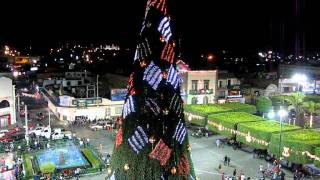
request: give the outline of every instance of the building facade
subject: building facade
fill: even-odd
[[[181,74],[183,82],[181,88],[181,95],[183,99],[186,104],[202,104],[215,103],[216,101],[216,94],[217,74],[217,70],[202,70],[198,71],[186,71]]]
[[[52,97],[48,91],[43,88],[41,92],[47,101],[48,102],[48,106],[53,113],[59,120],[68,121],[75,121],[76,119],[85,117],[90,120],[99,119],[114,119],[122,115],[122,110],[124,101],[112,101],[108,99],[104,98],[76,98],[68,96],[59,96],[59,103]]]
[[[16,123],[16,119],[15,102],[15,88],[12,83],[12,79],[5,77],[0,77],[0,123],[0,128],[8,127],[9,126]]]
[[[303,65],[285,65],[281,64],[280,66],[279,64],[279,74],[278,89],[279,93],[284,94],[289,94],[293,92],[300,91],[306,93],[314,93],[319,94],[320,92],[320,67]],[[296,78],[297,75],[302,75],[305,77],[303,78]]]
[[[221,71],[218,73],[217,88],[217,95],[218,103],[231,102],[240,102],[244,103],[244,98],[242,94],[241,93],[240,84],[241,84],[240,80],[233,75],[225,71]]]

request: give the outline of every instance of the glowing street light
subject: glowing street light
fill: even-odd
[[[300,87],[302,84],[303,83],[307,81],[307,76],[305,74],[301,74],[297,73],[296,75],[295,73],[291,79],[295,82],[297,82],[298,86],[298,91],[300,91]],[[301,90],[302,92],[302,87]]]
[[[268,114],[268,118],[271,119],[272,119],[276,116],[275,115],[274,111],[270,111]]]

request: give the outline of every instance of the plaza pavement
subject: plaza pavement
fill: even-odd
[[[201,180],[221,180],[221,175],[218,174],[218,167],[220,163],[222,166],[222,171],[227,175],[231,175],[236,167],[238,175],[242,171],[246,176],[251,178],[256,177],[259,169],[260,164],[267,168],[267,164],[266,160],[253,158],[253,154],[245,152],[241,150],[235,150],[230,146],[224,146],[224,148],[217,148],[215,144],[215,140],[221,136],[215,135],[208,138],[205,137],[201,138],[195,138],[189,135],[189,140],[192,148],[191,155],[196,173],[197,177]],[[114,141],[110,132],[104,130],[96,131],[91,131],[88,127],[82,126],[69,126],[70,130],[76,133],[77,137],[85,138],[89,138],[91,144],[104,153],[112,153]],[[103,180],[106,175],[104,170],[104,173],[98,175],[82,177],[79,179],[88,180]],[[54,116],[51,122],[52,127],[63,127],[64,122],[59,121],[54,119]],[[229,156],[231,159],[230,166],[223,166],[223,159],[225,155]],[[285,171],[287,179],[292,179],[292,173]],[[48,124],[47,119],[43,124]],[[30,111],[30,113],[36,113],[36,111]]]

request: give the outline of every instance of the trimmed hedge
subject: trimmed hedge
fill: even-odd
[[[232,110],[230,109],[217,104],[207,104],[203,105],[197,104],[193,104],[191,105],[185,105],[184,108],[185,111],[188,112],[192,113],[196,115],[205,116],[208,114],[212,113],[216,113],[230,111]]]
[[[186,105],[185,104],[184,109],[186,113],[191,113],[194,115],[205,117],[209,114],[221,113],[230,112],[246,112],[252,114],[256,113],[256,107],[252,105],[240,103],[227,103],[223,104],[207,104],[203,105],[197,104]],[[205,126],[206,124],[206,120],[204,119],[198,119],[194,118],[196,119],[192,119],[190,123],[193,124],[200,126]]]
[[[236,112],[244,112],[252,114],[255,114],[256,112],[257,111],[255,106],[253,105],[246,104],[242,103],[235,102],[231,102],[229,103],[221,104],[221,106],[226,108],[231,109]]]
[[[313,163],[313,159],[310,158],[302,153],[307,151],[312,154],[316,153],[315,152],[315,147],[319,146],[320,144],[320,133],[319,131],[303,129],[302,130],[292,131],[282,133],[282,138],[280,151],[281,155],[281,157],[283,157],[287,160],[294,163],[298,163],[302,164]],[[279,146],[280,134],[278,133],[274,133],[276,134],[272,134],[271,139],[269,146],[269,152],[270,152],[278,157],[279,157]],[[285,148],[290,148],[289,152],[290,156],[286,157],[282,154],[283,153]]]
[[[316,147],[318,148],[315,148],[315,156],[320,157],[320,147]],[[314,163],[316,167],[320,168],[320,160],[314,160]]]
[[[238,131],[242,132],[246,134],[250,133],[250,137],[251,136],[269,143],[270,142],[272,133],[279,132],[280,132],[280,123],[277,121],[273,121],[267,120],[265,121],[250,122],[244,123],[239,123],[237,127]],[[246,137],[241,136],[237,136],[236,139],[240,142],[248,145],[254,148],[259,149],[266,149],[269,147],[265,145],[260,143],[260,144],[256,141],[247,142]],[[290,130],[299,129],[300,127],[283,123],[282,126],[282,131],[286,131]]]
[[[230,131],[231,128],[233,130],[237,130],[237,124],[240,123],[247,122],[260,121],[264,121],[265,119],[261,117],[253,115],[248,113],[242,112],[228,112],[226,113],[212,114],[208,116],[208,126],[209,130],[228,136],[232,138],[234,138],[234,133],[233,135]],[[229,129],[229,130],[223,129],[222,130],[217,127],[216,126],[216,125],[220,125],[228,129]]]
[[[82,150],[81,148],[81,151],[83,154],[87,159],[90,163],[93,168],[99,168],[100,166],[100,162],[98,158],[88,149],[87,148],[83,148]]]
[[[27,178],[31,178],[33,175],[33,170],[32,166],[31,155],[29,154],[23,154],[24,166],[26,174],[25,178],[26,177]]]

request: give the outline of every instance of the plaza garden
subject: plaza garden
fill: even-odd
[[[31,142],[29,148],[27,148],[25,140],[19,143],[15,142],[8,150],[8,146],[4,146],[0,147],[0,151],[13,154],[12,162],[15,159],[17,166],[17,171],[14,167],[15,174],[22,179],[37,179],[44,178],[48,179],[52,178],[54,179],[60,177],[69,178],[91,174],[101,173],[102,170],[106,169],[104,161],[100,157],[98,150],[93,148],[89,143],[75,138],[76,139],[47,140],[38,140],[37,143]]]
[[[246,104],[234,103],[228,103],[220,105],[218,104],[198,105],[185,105],[185,114],[190,123],[197,126],[201,126],[211,131],[226,137],[227,139],[253,149],[266,152],[270,156],[287,162],[290,164],[313,164],[320,168],[320,131],[309,128],[306,129],[299,126],[283,123],[280,124],[278,121],[268,119],[255,115],[255,106]]]

